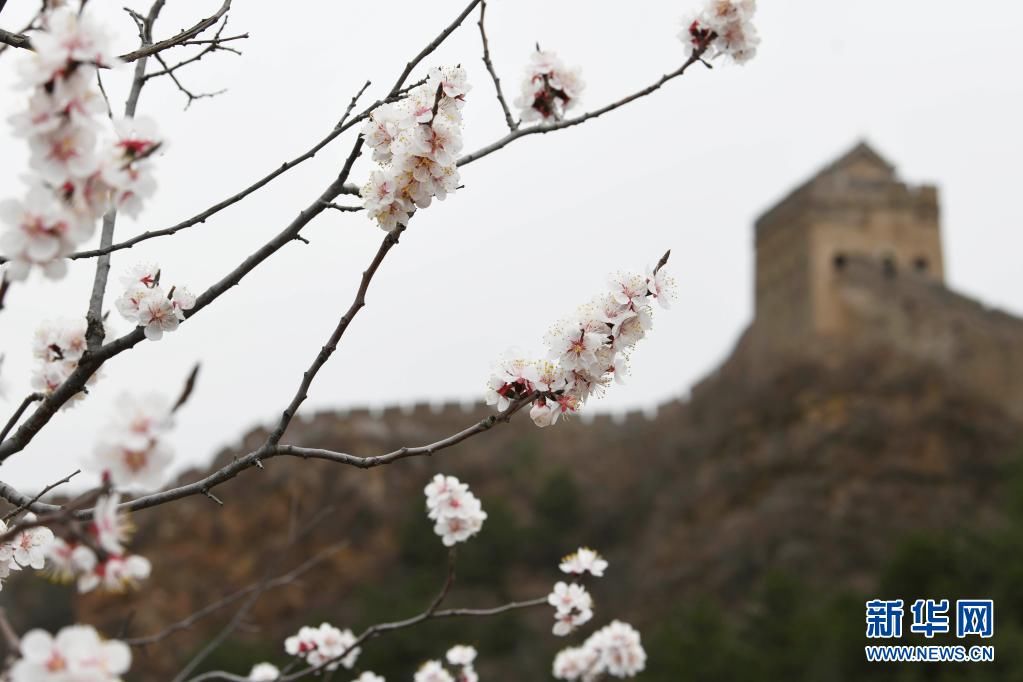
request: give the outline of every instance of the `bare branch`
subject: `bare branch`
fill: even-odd
[[[199,621],[212,614],[254,592],[265,592],[274,588],[294,584],[297,579],[310,570],[324,561],[343,547],[345,543],[341,543],[328,548],[309,559],[296,568],[265,582],[261,581],[238,590],[212,603],[207,605],[183,619],[172,624],[153,634],[145,636],[125,639],[124,642],[130,646],[144,646],[159,642],[176,633],[189,628]]]
[[[27,36],[20,34],[12,33],[3,29],[0,29],[0,43],[7,46],[12,47],[26,49],[30,49],[30,42]]]
[[[52,392],[12,436],[0,444],[0,463],[25,448],[38,431],[42,429],[65,402],[84,389],[85,383],[106,360],[138,344],[144,337],[143,330],[138,327],[131,332],[98,348],[89,348],[70,375],[56,390]],[[240,282],[243,277],[281,248],[298,237],[302,229],[326,208],[325,204],[332,202],[340,194],[352,191],[346,184],[354,162],[361,153],[363,138],[359,136],[338,177],[282,231],[259,248],[220,280],[212,285],[197,298],[195,306],[188,312],[188,320]],[[464,19],[481,0],[472,0],[464,11],[409,63],[387,97],[393,97],[402,87],[407,77],[419,62],[434,51],[443,41]],[[366,116],[378,105],[374,104],[327,137],[323,145]],[[269,182],[269,176],[260,182]]]
[[[362,469],[370,469],[412,457],[429,456],[458,444],[467,439],[488,431],[496,425],[509,422],[513,415],[534,399],[536,395],[529,395],[511,404],[502,412],[486,417],[469,427],[438,441],[419,447],[403,447],[385,454],[371,457],[361,457],[333,451],[285,445],[274,446],[266,444],[257,450],[235,460],[202,479],[186,485],[137,498],[121,505],[123,509],[135,511],[153,507],[209,490],[233,478],[243,471],[253,467],[260,461],[279,456],[301,457],[307,459],[321,459]],[[0,495],[6,496],[1,486]]]
[[[6,514],[2,520],[5,522],[24,511],[28,510],[43,497],[57,487],[69,481],[81,472],[81,470],[77,470],[72,473],[57,481],[46,486],[37,494],[33,497]]]
[[[2,443],[24,413],[33,402],[39,401],[45,398],[44,394],[36,392],[29,395],[25,398],[9,419],[0,434],[0,443]]]
[[[510,131],[516,130],[519,124],[514,119],[503,94],[502,88],[490,55],[488,40],[484,25],[484,21],[486,8],[486,0],[481,0],[480,5],[480,17],[478,23],[482,41],[483,54],[482,58],[489,74],[494,82],[497,98],[500,104],[507,125]]]
[[[654,275],[662,268],[666,265],[669,259],[671,252],[669,248],[665,253],[660,259],[653,270]]]
[[[11,285],[10,281],[7,279],[6,274],[0,274],[0,310],[4,310],[4,304],[6,297]]]
[[[390,92],[391,96],[397,95],[404,85],[405,81],[420,62],[435,51],[446,39],[465,19],[482,0],[472,0],[468,5],[456,18],[453,22],[449,25],[430,43],[411,60],[407,63],[405,68],[392,88]]]
[[[16,656],[16,652],[20,651],[20,640],[14,629],[8,619],[4,608],[0,606],[0,635],[3,639],[9,656]]]
[[[308,396],[308,391],[317,374],[337,348],[341,338],[357,314],[365,305],[365,297],[372,279],[389,251],[397,244],[405,226],[399,225],[386,235],[368,268],[364,271],[355,298],[340,320],[326,343],[320,350],[307,371],[303,373],[303,378],[295,395],[288,406],[284,411],[278,424],[267,440],[268,445],[277,445],[303,402]]]
[[[181,393],[171,410],[172,413],[175,412],[187,402],[194,390],[197,378],[200,368],[200,363],[196,363],[187,378]]]
[[[98,258],[86,319],[87,323],[86,339],[88,349],[94,350],[102,344],[105,334],[102,310],[111,264],[109,253]],[[124,115],[129,118],[135,116],[140,95],[146,83],[146,71],[147,59],[144,55],[135,64],[133,79],[124,107]],[[154,0],[149,12],[144,18],[129,10],[129,14],[137,24],[140,41],[143,47],[152,44],[152,29],[167,0]],[[111,208],[104,217],[101,233],[100,248],[108,248],[112,245],[117,216],[117,209]]]
[[[184,667],[173,679],[172,682],[181,682],[204,660],[223,643],[228,636],[238,628],[272,581],[271,577],[281,563],[291,552],[277,550],[273,555],[262,579],[241,606],[225,627],[204,646]],[[305,537],[324,519],[333,511],[330,507],[320,510],[298,533],[290,534],[289,538],[285,543],[283,549],[292,547]]]
[[[460,158],[457,163],[461,167],[488,155],[523,137],[535,134],[543,134],[578,125],[626,105],[657,90],[666,83],[684,74],[689,67],[696,63],[701,61],[702,51],[696,50],[681,67],[670,73],[663,76],[651,85],[598,109],[573,118],[566,119],[561,121],[522,128],[517,128],[504,137],[490,144]]]
[[[352,98],[342,117],[339,121],[336,127],[342,127],[356,105],[359,99],[371,84],[371,81],[367,80],[362,87]]]
[[[182,31],[175,35],[158,42],[147,44],[134,51],[120,55],[119,59],[123,62],[134,62],[138,60],[186,43],[193,39],[218,22],[230,9],[232,0],[225,0],[220,8],[211,16],[201,20],[191,27]],[[22,34],[16,34],[0,29],[0,43],[13,47],[24,49],[32,49],[30,39]]]
[[[324,207],[343,212],[358,212],[364,210],[364,207],[360,206],[352,206],[342,205],[332,202],[328,202]]]

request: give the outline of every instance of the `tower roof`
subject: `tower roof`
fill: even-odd
[[[838,196],[845,198],[853,196],[849,193],[850,185],[873,186],[881,186],[901,184],[897,176],[895,167],[865,141],[860,139],[853,147],[819,170],[809,178],[787,194],[784,198],[761,214],[756,221],[758,230],[774,216],[814,195],[825,196],[832,194],[834,190],[839,189]]]

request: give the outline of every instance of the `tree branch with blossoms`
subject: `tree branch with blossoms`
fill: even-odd
[[[212,489],[273,457],[315,458],[363,470],[441,452],[482,434],[527,408],[533,424],[544,429],[581,410],[627,374],[630,355],[651,328],[654,304],[667,308],[675,286],[666,272],[667,252],[649,271],[613,273],[606,290],[551,327],[541,355],[499,359],[483,395],[497,412],[435,442],[366,457],[283,442],[317,377],[366,303],[372,281],[416,214],[466,188],[459,169],[526,136],[574,127],[648,96],[695,64],[726,58],[741,64],[753,55],[758,39],[751,22],[754,0],[713,0],[683,23],[684,62],[653,83],[600,108],[578,115],[584,86],[579,67],[568,68],[553,51],[538,48],[529,55],[514,117],[489,51],[485,0],[472,0],[403,67],[391,87],[356,112],[369,81],[351,99],[335,126],[312,147],[208,208],[176,224],[114,241],[117,214],[140,215],[155,192],[157,161],[165,146],[152,121],[136,114],[145,84],[166,76],[192,101],[205,96],[188,90],[177,74],[217,51],[239,52],[227,43],[248,38],[248,33],[225,37],[229,0],[210,16],[168,38],[156,40],[154,26],[167,0],[154,0],[145,15],[128,9],[139,35],[139,48],[118,58],[111,49],[111,33],[86,0],[49,4],[22,34],[0,32],[0,43],[21,49],[22,82],[28,93],[23,110],[11,119],[16,134],[29,142],[31,174],[23,196],[0,204],[0,262],[2,282],[63,277],[70,261],[97,259],[87,314],[78,319],[44,322],[34,336],[31,390],[0,432],[0,464],[26,449],[61,410],[85,399],[109,361],[143,342],[157,342],[219,299],[292,241],[308,242],[302,231],[326,210],[363,215],[386,232],[350,302],[312,361],[263,445],[191,483],[160,490],[174,457],[168,442],[175,418],[195,388],[194,369],[175,403],[160,394],[122,397],[82,469],[100,476],[102,483],[61,504],[41,501],[69,476],[30,496],[0,481],[0,496],[16,507],[0,523],[0,585],[13,571],[42,570],[84,592],[136,589],[150,579],[150,560],[131,552],[132,525],[127,514],[200,494],[223,506]],[[442,608],[455,587],[455,547],[480,533],[487,517],[482,501],[455,477],[438,475],[424,487],[427,515],[449,558],[442,588],[422,612],[404,619],[369,625],[359,634],[327,623],[304,627],[282,643],[286,661],[256,663],[246,677],[227,671],[199,674],[191,680],[290,680],[354,669],[362,648],[377,637],[439,618],[484,617],[547,605],[554,608],[552,635],[566,638],[589,624],[595,613],[583,578],[603,576],[608,563],[593,550],[581,547],[558,566],[573,582],[557,581],[548,595],[485,608]],[[264,188],[358,126],[344,160],[294,218],[195,296],[158,263],[117,271],[121,291],[108,307],[113,255],[149,239],[168,237],[203,223]],[[131,668],[131,649],[123,640],[105,639],[91,626],[75,625],[57,632],[8,633],[18,654],[3,673],[13,682],[57,682],[54,671],[101,682],[115,682]],[[478,7],[482,57],[509,133],[472,153],[463,154],[464,111],[472,88],[462,66],[422,66]],[[646,657],[638,631],[614,620],[553,659],[552,673],[561,680],[595,680],[602,676],[631,677],[644,669]],[[307,571],[315,557],[287,573],[268,570],[260,581],[202,607],[191,615],[129,644],[155,645],[229,605],[241,604],[231,619],[175,677],[183,682],[240,626],[261,594]],[[475,648],[459,644],[414,671],[414,682],[477,682]],[[122,118],[113,120],[99,71],[114,79],[125,63],[134,63]],[[110,307],[134,327],[116,339],[107,336]],[[384,682],[373,671],[363,671],[356,682]],[[360,206],[337,203],[342,195],[361,198]],[[98,248],[86,248],[101,223]],[[151,56],[161,68],[149,71]]]

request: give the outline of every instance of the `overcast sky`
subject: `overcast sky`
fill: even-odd
[[[987,8],[983,28],[968,23],[961,3],[813,0],[763,2],[757,20],[763,40],[759,56],[745,67],[698,68],[634,105],[570,130],[525,139],[462,170],[464,189],[420,213],[378,274],[365,307],[313,387],[305,410],[479,397],[493,359],[510,347],[541,353],[541,336],[553,321],[604,288],[608,272],[648,267],[670,246],[680,297],[671,311],[658,311],[653,333],[636,349],[631,379],[588,409],[616,410],[646,407],[679,395],[723,359],[752,314],[752,223],[760,211],[864,137],[910,181],[940,186],[947,276],[953,288],[1015,314],[1023,314],[1019,188],[1023,99],[1017,42],[1023,5],[1005,0]],[[341,2],[294,1],[287,3],[236,2],[230,28],[251,33],[242,57],[217,55],[180,74],[190,88],[229,91],[183,112],[184,97],[162,80],[146,89],[138,111],[156,116],[170,143],[158,164],[159,191],[138,223],[119,219],[117,238],[176,223],[240,189],[324,136],[365,79],[374,81],[365,103],[385,92],[405,62],[458,13],[464,0]],[[181,467],[203,462],[254,426],[274,418],[290,399],[304,370],[348,305],[382,234],[364,215],[326,212],[304,231],[312,245],[291,244],[177,332],[112,360],[86,401],[58,415],[28,449],[2,465],[0,479],[28,491],[74,470],[110,414],[112,399],[123,391],[176,393],[194,361],[204,366],[195,398],[182,412],[172,438]],[[584,108],[594,108],[641,87],[682,63],[677,21],[694,2],[609,3],[491,0],[487,14],[492,54],[511,98],[535,41],[584,69]],[[165,282],[202,291],[294,217],[335,175],[352,141],[349,135],[253,197],[175,238],[149,241],[113,258],[115,298],[117,274],[139,261],[159,261]],[[0,352],[5,353],[3,419],[29,390],[31,334],[42,320],[84,315],[95,263],[79,260],[59,284],[36,278],[13,288],[0,318]],[[467,151],[502,135],[504,122],[482,63],[474,15],[428,63],[465,65],[474,86],[465,109]],[[166,36],[219,6],[220,0],[171,0],[155,33]],[[26,148],[3,130],[2,196],[20,195]],[[12,88],[15,53],[0,57],[0,112],[6,120],[24,101]],[[37,4],[34,0],[10,0],[0,19],[2,28],[16,29]],[[130,50],[134,29],[117,2],[91,0],[108,8]],[[361,183],[372,166],[364,158],[353,177]],[[123,100],[125,73],[110,94]]]

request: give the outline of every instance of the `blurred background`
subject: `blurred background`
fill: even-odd
[[[603,288],[606,273],[649,266],[670,246],[680,297],[637,349],[630,378],[580,418],[540,432],[524,419],[437,456],[365,472],[314,462],[276,460],[219,488],[223,509],[201,498],[138,514],[135,550],[154,561],[154,576],[139,594],[79,597],[37,579],[10,581],[0,597],[17,627],[53,627],[73,619],[102,624],[109,635],[142,636],[329,546],[337,552],[294,584],[269,591],[207,666],[245,672],[259,659],[280,660],[282,637],[320,619],[355,628],[421,611],[444,578],[444,552],[423,515],[421,488],[439,470],[467,480],[490,514],[482,533],[463,548],[451,604],[480,606],[545,594],[555,580],[557,558],[580,545],[594,546],[612,561],[607,579],[594,584],[598,626],[618,617],[640,627],[650,658],[645,680],[816,679],[1017,679],[1023,647],[1019,453],[1023,442],[1023,305],[1018,254],[1023,207],[1016,197],[1023,93],[1014,41],[1023,9],[1008,1],[989,7],[980,26],[951,4],[797,1],[760,7],[761,51],[749,65],[696,69],[635,105],[570,130],[527,138],[462,170],[464,189],[420,215],[375,279],[368,304],[317,381],[289,441],[364,455],[433,441],[485,416],[477,402],[492,361],[510,347],[537,354],[548,325]],[[181,330],[112,361],[86,401],[59,416],[24,452],[4,463],[0,480],[30,492],[78,468],[122,391],[176,393],[194,361],[204,363],[198,387],[172,435],[182,482],[259,444],[351,297],[381,235],[365,216],[330,213],[308,228],[312,246],[290,245]],[[241,56],[216,55],[182,76],[193,90],[229,90],[190,107],[170,83],[155,82],[143,95],[139,111],[157,117],[170,142],[159,164],[160,191],[139,223],[120,222],[118,238],[173,224],[235,192],[323,137],[367,77],[366,103],[388,87],[406,60],[458,13],[461,2],[304,3],[281,7],[239,4],[228,28],[251,33]],[[688,3],[648,2],[640,8],[491,0],[487,13],[490,50],[511,97],[535,41],[582,68],[587,87],[581,109],[597,108],[677,67],[684,56],[675,35]],[[170,240],[152,240],[114,257],[114,275],[138,262],[159,261],[166,282],[202,290],[289,221],[335,173],[349,147],[342,140],[241,204]],[[863,663],[865,599],[995,598],[995,664],[882,666]],[[486,621],[436,623],[368,646],[359,665],[399,680],[458,640],[479,647],[481,676],[498,681],[545,678],[556,649],[547,609]],[[93,264],[79,260],[60,284],[36,280],[12,287],[0,317],[1,381],[8,411],[28,392],[31,335],[41,321],[83,315]],[[465,110],[467,152],[502,136],[502,117],[482,64],[473,16],[430,61],[465,65],[475,86]],[[136,654],[137,679],[166,679],[230,618],[229,609]],[[7,134],[0,185],[16,195],[27,152]],[[216,7],[170,2],[157,28],[162,36]],[[0,26],[18,29],[36,9],[34,1],[8,0]],[[133,47],[131,21],[112,3],[101,6],[121,28],[125,51]],[[15,53],[0,57],[0,91],[13,93]],[[288,539],[326,506],[331,513],[298,542]],[[9,93],[0,102],[5,117],[23,105]],[[128,83],[108,82],[115,103]]]

